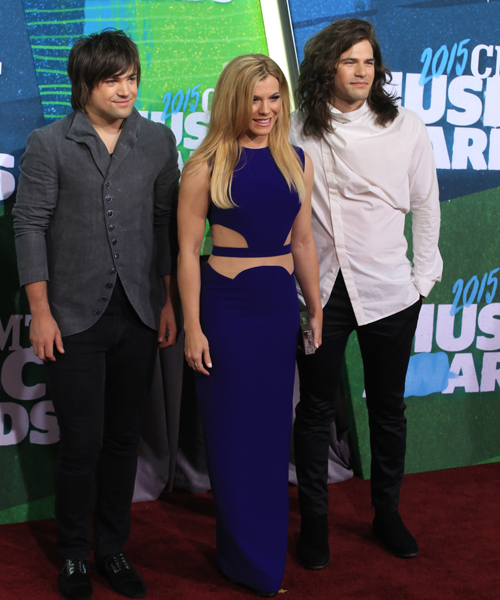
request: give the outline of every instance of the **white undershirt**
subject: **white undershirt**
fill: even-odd
[[[358,324],[363,325],[396,313],[418,301],[419,295],[428,296],[435,282],[441,279],[442,261],[438,248],[440,217],[438,184],[432,147],[425,126],[417,114],[399,106],[399,116],[385,127],[375,124],[376,116],[366,103],[359,109],[345,114],[330,106],[335,131],[322,140],[302,136],[302,126],[296,112],[292,117],[291,142],[309,153],[314,167],[314,184],[312,196],[312,226],[319,258],[322,305],[327,304],[340,267]],[[413,267],[406,256],[407,244],[404,234],[405,215],[411,210],[413,214]]]

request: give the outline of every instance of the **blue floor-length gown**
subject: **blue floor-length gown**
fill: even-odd
[[[288,468],[292,414],[292,400],[299,317],[299,311],[294,276],[281,266],[261,266],[244,270],[233,279],[220,274],[206,262],[202,272],[200,319],[202,328],[208,339],[213,366],[208,377],[201,374],[195,376],[201,414],[208,466],[216,510],[217,528],[217,561],[224,574],[232,580],[261,591],[279,591],[284,572],[287,548],[288,514]],[[211,205],[208,216],[210,223],[222,225],[240,233],[247,240],[248,248],[232,248],[214,247],[213,255],[244,257],[288,255],[291,246],[284,245],[300,207],[299,194],[289,189],[268,148],[254,149],[242,148],[241,158],[234,172],[231,196],[237,207],[223,210]],[[303,164],[303,151],[296,149]]]

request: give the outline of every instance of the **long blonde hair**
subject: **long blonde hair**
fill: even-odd
[[[257,83],[270,75],[278,80],[281,99],[281,109],[269,136],[269,148],[276,164],[283,175],[290,189],[296,190],[302,202],[305,197],[305,189],[303,167],[300,159],[289,141],[290,100],[288,86],[284,75],[279,66],[270,58],[261,54],[251,54],[236,57],[226,65],[219,78],[214,91],[210,125],[206,137],[186,164],[190,171],[196,172],[202,165],[208,164],[211,172],[210,192],[212,201],[218,208],[231,208],[235,206],[231,196],[231,188],[233,173],[242,154],[238,139],[248,128],[252,117],[253,97]]]

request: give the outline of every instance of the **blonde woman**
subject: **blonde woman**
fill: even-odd
[[[309,157],[289,143],[289,96],[286,81],[280,68],[269,58],[259,54],[236,57],[225,67],[215,88],[210,128],[203,143],[186,164],[181,185],[178,214],[180,254],[178,276],[185,321],[185,356],[195,373],[208,465],[217,516],[217,561],[224,575],[234,582],[252,588],[258,595],[272,597],[279,591],[283,576],[287,549],[288,507],[288,471],[295,358],[299,328],[299,311],[294,274],[303,291],[312,324],[316,348],[321,344],[322,313],[319,290],[317,257],[311,229],[311,193],[314,173]],[[199,256],[207,216],[210,222],[214,247],[200,277]]]

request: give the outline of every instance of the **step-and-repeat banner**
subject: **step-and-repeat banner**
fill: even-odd
[[[498,255],[500,211],[500,42],[497,25],[500,21],[500,2],[481,0],[429,0],[425,1],[355,0],[289,0],[299,61],[307,38],[336,18],[353,16],[373,21],[403,105],[421,114],[433,143],[441,191],[442,229],[440,246],[445,264],[443,282],[437,285],[422,309],[407,381],[409,431],[407,471],[421,471],[500,460],[500,378],[500,260]],[[139,46],[143,71],[137,107],[147,118],[166,122],[176,134],[180,166],[203,139],[210,114],[211,93],[223,65],[237,54],[267,51],[259,0],[67,0],[64,4],[50,0],[10,0],[0,5],[0,392],[0,523],[51,516],[53,511],[53,467],[59,431],[40,365],[28,344],[29,306],[18,286],[11,215],[19,171],[19,164],[29,132],[70,113],[70,88],[65,64],[73,41],[81,35],[113,26],[127,31]],[[352,411],[351,436],[360,475],[369,476],[369,446],[361,362],[356,338],[352,338],[347,352],[345,386]]]
[[[361,0],[310,0],[289,0],[298,57],[302,61],[304,42],[334,19],[352,17],[369,20],[374,24],[384,57],[393,72],[393,83],[404,106],[418,113],[426,124],[433,145],[440,184],[442,220],[440,247],[444,262],[444,277],[423,305],[406,383],[407,416],[409,425],[407,472],[424,471],[500,460],[500,290],[498,285],[500,277],[500,99],[500,3],[486,0]],[[344,387],[352,408],[351,434],[360,473],[369,478],[369,443],[361,360],[357,341],[353,335],[347,351]],[[407,229],[411,243],[410,216]]]
[[[164,122],[172,128],[177,141],[181,166],[204,137],[210,116],[211,94],[224,64],[237,55],[255,52],[268,53],[259,0],[67,0],[63,3],[52,0],[8,0],[0,4],[0,249],[0,466],[2,484],[0,488],[0,523],[45,517],[53,515],[53,468],[59,432],[40,362],[33,353],[28,340],[29,308],[24,292],[20,292],[16,266],[11,210],[14,202],[20,161],[30,131],[60,118],[70,112],[70,86],[66,71],[67,60],[71,46],[79,36],[110,27],[126,30],[139,46],[142,70],[141,83],[136,108],[149,119]]]

